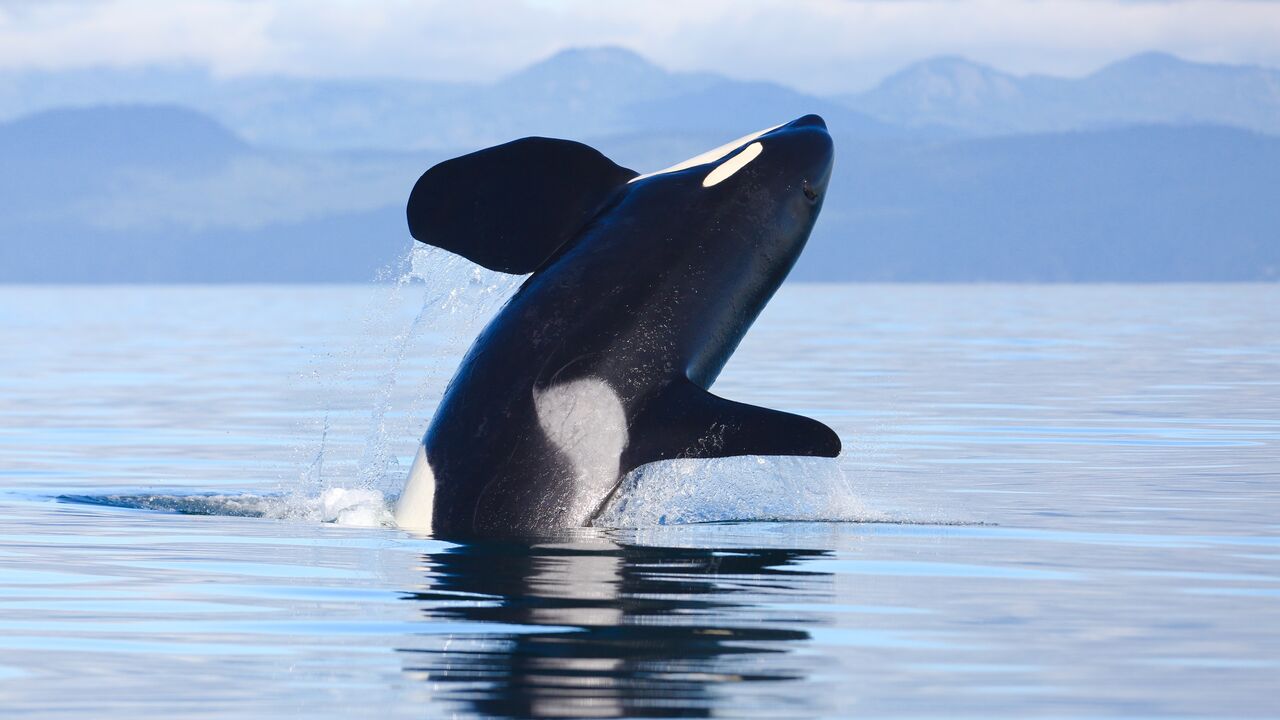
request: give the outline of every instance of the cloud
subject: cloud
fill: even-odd
[[[629,47],[672,69],[716,71],[737,77],[772,80],[814,91],[830,92],[857,89],[911,61],[938,54],[962,55],[1015,72],[1079,74],[1138,51],[1161,50],[1200,60],[1280,65],[1280,4],[1250,0],[789,0],[618,3],[583,0],[491,0],[481,3],[411,0],[352,2],[341,0],[171,0],[55,0],[37,3],[0,0],[0,67],[55,69],[96,65],[199,64],[221,75],[274,73],[313,76],[384,75],[467,81],[493,79],[566,47],[613,44]]]

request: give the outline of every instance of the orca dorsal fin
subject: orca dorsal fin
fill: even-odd
[[[456,253],[489,269],[516,274],[532,273],[578,232],[637,173],[616,164],[593,148],[571,141],[532,136],[438,163],[422,175],[414,186],[406,208],[410,234],[419,241]]]
[[[723,399],[688,380],[677,381],[647,402],[632,422],[629,443],[623,456],[623,473],[650,462],[680,458],[711,458],[744,455],[776,455],[837,457],[841,449],[841,442],[835,432],[821,422],[802,416]]]

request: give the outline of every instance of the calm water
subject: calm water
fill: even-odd
[[[847,450],[837,464],[745,460],[643,476],[610,520],[631,529],[593,529],[525,543],[450,544],[380,526],[451,364],[483,316],[510,288],[456,269],[448,286],[334,287],[0,288],[0,686],[0,712],[6,716],[171,717],[285,715],[303,717],[579,716],[1278,717],[1280,704],[1280,286],[1047,287],[788,286],[767,310],[715,389],[733,398],[814,415],[839,430]]]

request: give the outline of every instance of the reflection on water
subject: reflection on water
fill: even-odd
[[[804,667],[784,657],[795,643],[811,637],[803,627],[814,619],[760,614],[760,595],[774,595],[779,601],[823,603],[832,597],[831,575],[797,569],[797,561],[830,555],[823,550],[646,547],[587,535],[534,544],[506,541],[474,541],[422,556],[431,587],[408,596],[431,621],[483,623],[468,633],[450,636],[433,649],[405,651],[405,672],[436,685],[438,692],[480,714],[520,717],[707,717],[721,705],[715,689],[725,683],[780,682],[804,678]]]

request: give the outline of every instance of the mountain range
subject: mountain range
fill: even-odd
[[[956,57],[943,57],[917,63],[891,76],[867,92],[839,97],[840,102],[885,122],[908,126],[945,128],[959,133],[988,135],[1093,129],[1135,124],[1214,124],[1244,128],[1266,133],[1280,133],[1280,72],[1268,68],[1192,63],[1164,53],[1146,53],[1116,62],[1080,79],[1034,75],[1019,77]]]
[[[1273,280],[1280,276],[1280,81],[1275,70],[1205,65],[1160,55],[1137,56],[1080,79],[1015,77],[953,57],[920,62],[861,94],[821,99],[777,84],[739,81],[707,73],[670,73],[623,49],[568,50],[492,84],[455,85],[401,80],[218,79],[192,68],[0,74],[0,248],[0,281],[362,281],[397,259],[408,245],[402,204],[417,175],[441,158],[536,133],[583,140],[638,171],[656,169],[750,131],[814,111],[825,117],[837,143],[837,168],[818,229],[794,276],[814,280]]]

